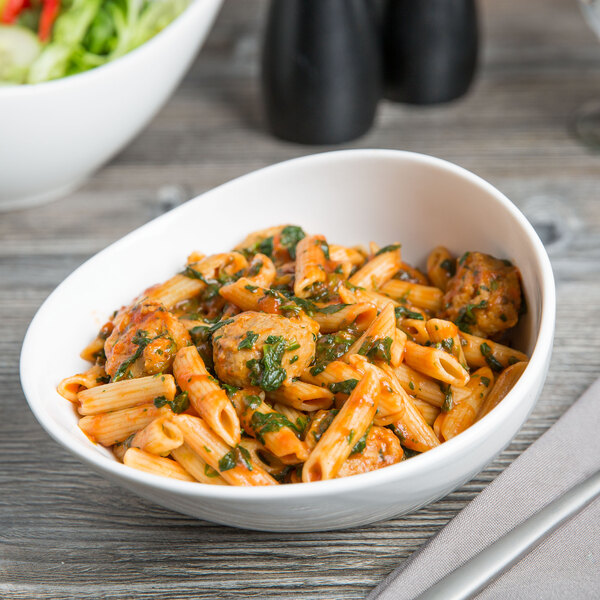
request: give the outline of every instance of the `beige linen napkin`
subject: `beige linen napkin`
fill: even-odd
[[[552,427],[455,517],[445,528],[395,570],[368,596],[368,600],[411,600],[544,506],[600,468],[600,379],[585,393]],[[580,513],[564,524],[529,554],[476,596],[477,600],[575,600],[600,599],[600,500],[597,499]]]

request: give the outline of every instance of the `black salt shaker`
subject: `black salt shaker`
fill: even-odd
[[[393,100],[416,104],[430,104],[446,102],[458,98],[467,92],[475,74],[478,50],[478,27],[475,0],[387,0],[383,12],[383,29],[385,96]]]
[[[268,16],[262,58],[262,85],[267,123],[272,133],[279,138],[303,144],[337,144],[359,137],[371,127],[381,91],[380,70],[380,48],[374,16],[369,0],[272,0]]]

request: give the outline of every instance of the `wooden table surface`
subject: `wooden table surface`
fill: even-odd
[[[598,375],[600,364],[600,155],[587,152],[569,134],[567,125],[574,110],[586,100],[600,96],[600,46],[586,26],[573,0],[485,0],[481,3],[485,44],[479,78],[467,98],[448,106],[421,109],[382,102],[373,131],[349,147],[399,148],[437,155],[471,169],[497,186],[525,211],[548,243],[557,279],[558,311],[555,348],[547,384],[535,411],[508,449],[474,480],[442,500],[411,515],[354,530],[304,534],[271,534],[236,530],[197,521],[147,503],[97,476],[54,443],[36,422],[23,397],[18,377],[19,351],[29,320],[53,288],[83,261],[118,238],[182,201],[239,175],[288,158],[324,149],[282,143],[266,135],[262,126],[257,75],[257,59],[265,2],[228,0],[198,60],[175,95],[137,139],[74,195],[44,207],[0,215],[0,594],[2,598],[118,599],[127,598],[256,598],[359,599],[438,530],[552,424]]]

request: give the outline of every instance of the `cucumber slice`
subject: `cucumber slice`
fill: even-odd
[[[26,80],[29,67],[32,63],[39,55],[42,47],[36,35],[28,29],[15,25],[0,25],[0,82],[22,83]]]

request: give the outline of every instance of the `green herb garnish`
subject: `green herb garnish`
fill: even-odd
[[[266,391],[273,391],[279,388],[285,380],[287,375],[285,369],[280,365],[286,348],[287,342],[282,336],[268,336],[263,345],[263,356],[260,360],[254,359],[247,361],[246,365],[250,371],[250,380],[252,384],[259,386]]]
[[[453,400],[452,389],[450,384],[440,384],[440,388],[444,396],[444,401],[441,407],[441,412],[448,412],[452,409],[453,405]]]
[[[394,308],[395,312],[395,315],[398,320],[405,318],[413,319],[418,320],[425,320],[423,315],[420,313],[409,309],[405,306],[398,306]]]
[[[480,351],[489,367],[494,371],[498,372],[502,371],[503,365],[494,357],[493,352],[490,346],[485,342],[480,345]]]
[[[238,445],[222,457],[218,462],[219,470],[222,472],[232,469],[241,464],[246,467],[249,471],[252,471],[252,466],[249,452],[242,446]]]
[[[183,412],[189,408],[189,400],[187,392],[182,392],[174,397],[174,401],[168,401],[164,395],[158,396],[154,399],[154,404],[156,408],[160,408],[166,405],[170,406],[173,412],[179,414]]]
[[[305,232],[299,226],[285,226],[281,232],[280,241],[281,245],[287,249],[291,258],[296,259],[296,244],[306,236]]]
[[[374,256],[378,256],[384,253],[395,251],[401,248],[401,244],[393,244],[385,246],[378,250]]]
[[[279,431],[282,427],[287,427],[293,430],[296,430],[296,426],[283,414],[275,412],[266,413],[254,412],[251,419],[251,424],[257,439],[264,444],[264,436],[266,433]]]
[[[367,439],[370,429],[370,427],[358,441],[353,448],[351,452],[351,454],[353,454],[362,453],[366,447]]]
[[[258,338],[260,336],[252,331],[248,331],[245,338],[240,342],[238,346],[238,350],[247,349],[251,349]]]
[[[340,393],[350,395],[360,380],[355,379],[349,379],[346,380],[329,384],[329,388],[332,393]]]
[[[440,264],[441,267],[448,272],[448,273],[451,277],[455,275],[456,271],[456,261],[449,259],[444,259]]]
[[[476,323],[476,318],[473,312],[473,310],[485,308],[487,305],[487,300],[482,300],[477,304],[470,303],[462,307],[455,322],[461,331],[466,333],[470,333],[470,326]]]
[[[389,363],[391,359],[391,346],[393,342],[391,337],[373,339],[368,336],[357,353],[373,360],[378,359],[383,360]]]
[[[219,473],[209,465],[205,463],[204,473],[207,477],[214,478],[219,476]]]

